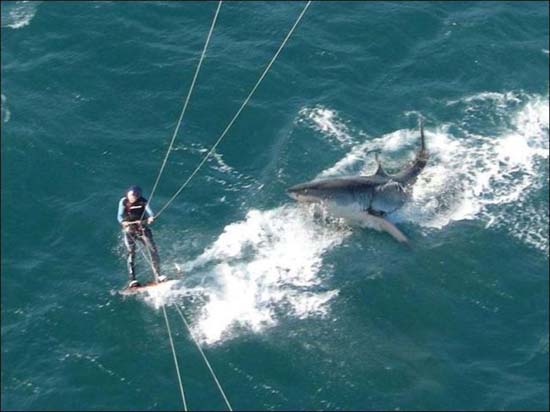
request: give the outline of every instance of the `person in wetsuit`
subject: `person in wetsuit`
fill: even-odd
[[[155,277],[158,282],[166,281],[166,276],[160,275],[160,261],[157,249],[153,239],[152,233],[148,225],[154,222],[154,215],[146,200],[142,195],[142,189],[138,186],[131,186],[124,197],[120,199],[118,209],[117,220],[122,226],[124,237],[124,242],[128,253],[127,260],[127,264],[129,275],[129,283],[128,287],[136,287],[140,285],[135,276],[135,257],[136,241],[140,241],[146,249],[145,253],[150,256]]]

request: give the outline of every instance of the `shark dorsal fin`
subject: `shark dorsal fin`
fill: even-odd
[[[375,159],[377,163],[377,169],[375,173],[375,175],[385,177],[389,176],[388,175],[383,168],[380,162],[379,158],[378,153],[375,153]]]
[[[380,164],[378,164],[378,167],[375,173],[375,175],[385,177],[389,176]]]

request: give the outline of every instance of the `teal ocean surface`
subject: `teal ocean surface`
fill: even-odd
[[[313,2],[259,88],[205,166],[152,226],[164,273],[180,279],[151,293],[129,298],[116,293],[127,283],[125,253],[116,216],[118,202],[129,185],[140,184],[148,197],[167,149],[217,6],[217,2],[65,2],[1,1],[1,265],[1,410],[175,410],[183,407],[162,306],[168,315],[189,410],[224,410],[228,409],[194,342],[195,338],[210,362],[234,410],[549,410],[549,79],[549,2]],[[158,212],[202,159],[232,118],[303,9],[305,2],[231,2],[223,3],[183,124],[151,205]],[[386,169],[395,171],[412,158],[418,145],[418,117],[424,117],[430,160],[414,187],[410,201],[389,218],[410,238],[411,247],[402,246],[387,234],[355,226],[295,202],[284,191],[293,185],[319,177],[374,173],[376,162],[370,150],[379,149]],[[146,261],[137,262],[140,280],[152,277]],[[191,335],[176,310],[185,314]]]

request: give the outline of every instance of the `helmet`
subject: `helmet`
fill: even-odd
[[[137,186],[138,185],[133,185],[128,188],[127,193],[132,192],[135,196],[140,197],[142,193],[142,191],[141,187]]]

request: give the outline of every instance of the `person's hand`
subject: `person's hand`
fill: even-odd
[[[129,222],[125,221],[124,221],[120,224],[122,224],[123,228],[127,228],[129,226]]]
[[[149,224],[152,224],[154,221],[154,217],[150,217],[147,219],[147,223]]]

